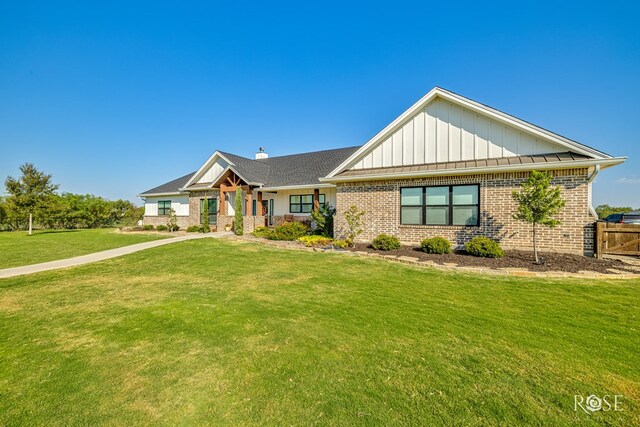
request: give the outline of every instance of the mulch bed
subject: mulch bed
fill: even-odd
[[[361,243],[347,250],[370,252],[386,255],[414,257],[424,261],[432,261],[438,264],[453,263],[465,267],[481,267],[494,269],[505,268],[519,268],[537,272],[556,271],[575,273],[582,271],[590,271],[600,273],[615,274],[607,269],[614,269],[632,273],[637,273],[626,264],[618,260],[589,258],[584,256],[555,253],[543,253],[539,254],[544,258],[544,264],[535,264],[532,252],[528,251],[511,250],[505,251],[505,256],[501,258],[485,258],[472,256],[462,252],[441,255],[424,253],[419,247],[403,246],[399,250],[385,251],[379,251],[373,248],[368,244]]]

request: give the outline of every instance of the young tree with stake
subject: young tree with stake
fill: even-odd
[[[534,257],[537,265],[539,261],[537,246],[537,230],[536,228],[538,224],[553,228],[561,222],[553,217],[565,206],[565,201],[561,196],[561,191],[559,187],[551,187],[551,182],[552,178],[551,174],[534,170],[527,179],[521,185],[521,191],[514,190],[512,194],[514,200],[518,202],[518,209],[513,215],[514,219],[521,220],[532,224],[533,245]]]
[[[31,163],[26,163],[19,167],[22,174],[17,180],[10,176],[6,178],[5,185],[8,193],[7,204],[13,208],[20,217],[28,217],[29,228],[29,235],[32,234],[33,215],[43,213],[47,210],[47,205],[51,198],[55,193],[59,186],[52,183],[52,176],[40,171]]]
[[[236,235],[243,235],[243,223],[242,200],[243,194],[241,188],[237,187],[235,194],[235,207],[234,226],[234,230]]]

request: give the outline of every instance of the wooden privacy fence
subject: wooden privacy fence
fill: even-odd
[[[597,258],[603,258],[604,254],[619,255],[631,255],[640,256],[640,225],[609,223],[598,221],[595,228],[595,250]]]

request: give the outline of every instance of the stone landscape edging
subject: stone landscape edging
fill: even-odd
[[[447,265],[439,264],[431,260],[424,261],[420,261],[419,258],[361,251],[335,250],[329,250],[318,248],[308,247],[301,245],[296,242],[268,240],[251,236],[238,236],[232,235],[225,238],[258,243],[273,247],[294,250],[343,254],[362,257],[376,258],[398,263],[408,264],[421,267],[431,267],[441,270],[483,274],[488,275],[494,275],[537,278],[561,278],[616,279],[636,279],[640,278],[640,273],[618,273],[608,274],[591,271],[583,271],[576,273],[570,272],[554,271],[538,272],[520,268],[503,268],[495,269],[483,267],[472,267],[453,265]]]

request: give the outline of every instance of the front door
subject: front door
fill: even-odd
[[[269,226],[273,225],[274,199],[270,199],[266,200],[263,200],[262,203],[263,210],[263,214],[265,217],[265,225]]]
[[[262,200],[261,203],[262,209],[261,216],[262,214],[265,218],[265,226],[268,226],[269,224],[268,216],[269,216],[268,200]]]

